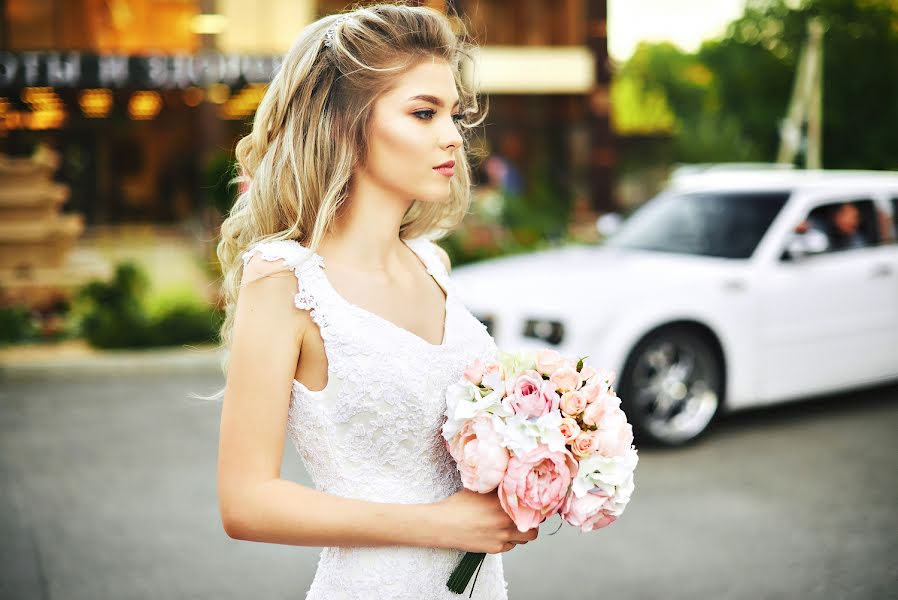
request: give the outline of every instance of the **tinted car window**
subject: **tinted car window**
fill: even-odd
[[[738,193],[724,192],[679,194],[675,193],[662,194],[641,207],[624,224],[621,230],[608,241],[607,245],[615,247],[739,259],[749,259],[767,230],[788,199],[789,191],[776,192],[746,192]]]

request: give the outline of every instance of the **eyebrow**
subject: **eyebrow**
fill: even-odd
[[[443,107],[445,106],[444,102],[440,99],[434,96],[426,94],[421,94],[409,98],[410,101],[419,100],[425,101],[435,105],[439,107]],[[459,106],[460,100],[456,100],[452,108]]]

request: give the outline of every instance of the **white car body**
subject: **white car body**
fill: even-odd
[[[465,303],[474,314],[494,319],[493,334],[501,350],[516,350],[552,347],[546,340],[524,336],[524,323],[528,318],[563,322],[566,336],[554,349],[570,357],[588,355],[591,366],[621,373],[633,348],[650,332],[668,324],[686,322],[709,331],[718,342],[724,365],[723,410],[730,411],[870,385],[898,379],[898,249],[894,227],[898,202],[898,173],[834,171],[738,171],[681,176],[665,192],[684,193],[699,192],[792,191],[749,259],[736,259],[597,246],[577,246],[501,258],[455,268],[452,273]],[[814,206],[842,200],[871,199],[893,219],[891,242],[876,246],[807,256],[797,261],[780,260],[792,232]]]

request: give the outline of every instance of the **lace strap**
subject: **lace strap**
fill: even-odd
[[[282,260],[294,273],[297,279],[298,289],[294,302],[298,309],[313,310],[313,318],[319,307],[316,290],[318,287],[317,282],[322,275],[323,260],[320,256],[293,240],[277,240],[256,244],[243,253],[242,258],[245,269],[254,254],[259,254],[263,260],[274,261]]]

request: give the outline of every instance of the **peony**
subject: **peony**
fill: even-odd
[[[566,365],[557,370],[550,376],[549,381],[555,384],[558,391],[565,392],[575,390],[579,387],[581,382],[580,375],[573,367]]]
[[[555,390],[555,385],[550,381],[545,381],[537,371],[529,370],[518,376],[507,399],[508,406],[513,410],[516,415],[522,415],[526,417],[539,417],[558,409],[560,398]]]
[[[586,397],[580,392],[575,390],[562,394],[559,405],[560,409],[564,415],[573,417],[582,413],[587,405]]]
[[[559,427],[561,432],[565,439],[565,443],[571,443],[579,434],[581,430],[575,419],[569,417],[561,418],[561,422]]]
[[[547,349],[537,353],[536,358],[536,370],[542,374],[550,377],[554,372],[569,363],[556,351]]]
[[[600,428],[594,432],[595,436],[594,452],[606,456],[617,456],[622,455],[632,446],[634,439],[632,426],[625,421],[624,422],[611,427]],[[623,415],[622,411],[618,412]]]
[[[600,491],[595,490],[579,497],[572,492],[567,496],[561,510],[561,515],[564,520],[575,527],[579,527],[583,533],[608,526],[616,520],[617,516],[609,513],[609,497]]]
[[[449,442],[449,451],[457,463],[463,484],[468,489],[482,493],[492,492],[502,479],[509,461],[509,452],[500,445],[501,439],[493,420],[499,418],[483,413],[465,421],[458,433]]]
[[[502,507],[515,523],[519,531],[525,532],[537,526],[547,517],[557,512],[563,504],[570,485],[577,472],[577,461],[568,451],[554,452],[544,445],[539,445],[532,451],[520,456],[511,456],[504,477],[498,487],[498,494]]]

